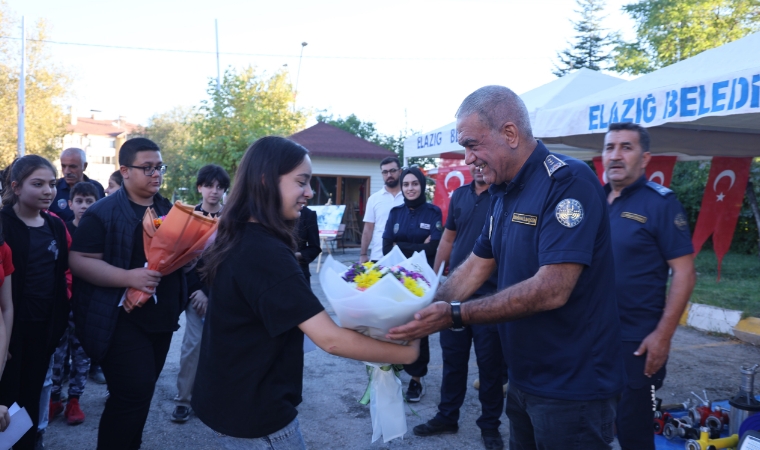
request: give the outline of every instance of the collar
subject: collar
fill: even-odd
[[[522,190],[533,175],[540,170],[545,170],[543,162],[549,154],[548,150],[539,139],[537,145],[529,157],[525,162],[516,175],[510,182],[506,182],[499,185],[491,185],[489,191],[493,194],[500,193],[505,194],[515,188]]]
[[[476,183],[473,179],[469,185],[469,191],[474,195],[479,197],[490,193],[490,186],[483,191],[479,194],[477,193],[476,188]]]
[[[386,194],[390,195],[394,195],[394,198],[398,197],[399,195],[403,195],[400,189],[399,190],[397,194],[393,194],[389,191],[388,190],[387,186],[383,185],[382,191],[384,196]]]
[[[633,193],[647,184],[647,179],[645,175],[640,176],[634,183],[626,187],[622,190],[620,194],[617,198],[622,198]],[[604,187],[606,194],[610,193],[612,189],[610,183],[607,183]]]

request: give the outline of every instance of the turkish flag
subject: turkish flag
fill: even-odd
[[[440,167],[436,176],[435,175],[436,187],[433,203],[441,209],[443,221],[445,223],[451,196],[456,189],[471,182],[472,179],[468,165],[461,165],[460,166]]]
[[[696,256],[708,238],[712,235],[714,248],[718,261],[718,282],[720,278],[721,265],[723,257],[729,250],[742,204],[749,175],[752,158],[713,157],[707,183],[704,193],[700,212],[693,235],[693,244]]]
[[[677,157],[671,156],[656,155],[651,157],[650,161],[644,171],[648,181],[653,181],[666,187],[670,186],[674,167]],[[597,156],[592,159],[598,177],[601,184],[604,185],[607,183],[606,174],[603,165],[601,156]]]

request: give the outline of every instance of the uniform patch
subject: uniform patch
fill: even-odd
[[[443,231],[443,226],[441,221],[437,221],[436,224],[436,229],[439,231]]]
[[[662,196],[665,196],[673,192],[672,190],[659,184],[652,181],[648,181],[646,184],[648,187],[652,189],[658,193]]]
[[[537,226],[537,221],[538,217],[536,216],[520,213],[513,213],[512,222],[533,226]]]
[[[395,223],[393,229],[393,233],[396,234],[398,233],[399,228],[399,224],[397,223]]]
[[[688,230],[688,222],[685,215],[682,213],[678,213],[674,219],[674,223],[678,229],[683,231]]]
[[[559,169],[567,165],[566,163],[554,155],[550,154],[545,158],[544,164],[549,176],[553,176],[553,173]]]
[[[558,203],[555,209],[555,214],[558,221],[565,227],[572,228],[578,225],[582,220],[584,216],[583,208],[580,202],[575,199],[567,198]]]
[[[430,230],[431,227],[430,224],[424,223],[420,223],[420,227],[421,229]]]
[[[68,204],[66,199],[59,199],[57,203],[58,208],[61,210],[62,210],[66,209]]]
[[[623,212],[620,217],[634,220],[643,224],[647,222],[647,217],[642,216],[634,213],[627,212]]]

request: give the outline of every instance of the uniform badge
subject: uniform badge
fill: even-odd
[[[399,224],[397,223],[395,223],[393,229],[394,234],[398,234],[397,233],[399,229]]]
[[[639,222],[643,224],[647,222],[647,217],[638,214],[627,212],[623,212],[622,214],[621,212],[621,217],[633,220]]]
[[[554,172],[562,167],[567,166],[567,164],[556,156],[551,154],[550,154],[545,158],[544,165],[549,175],[549,176],[553,176]]]
[[[533,215],[526,214],[520,213],[513,213],[512,222],[514,222],[532,226],[537,226],[537,221],[538,217]]]
[[[59,199],[57,203],[58,208],[61,210],[63,210],[67,208],[67,200],[63,199]]]
[[[420,227],[421,229],[430,230],[431,227],[430,224],[426,223],[420,223]]]
[[[436,224],[436,229],[439,231],[443,231],[443,226],[441,221],[437,221]]]
[[[684,231],[688,230],[688,222],[685,215],[682,213],[678,213],[674,219],[674,223],[678,229]]]
[[[568,228],[572,228],[578,225],[582,220],[584,216],[583,208],[580,202],[574,199],[568,198],[558,203],[555,209],[555,214],[558,221],[564,226]]]

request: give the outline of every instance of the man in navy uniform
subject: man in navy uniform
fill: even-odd
[[[619,402],[616,421],[619,442],[623,450],[654,450],[654,436],[652,432],[654,390],[661,388],[666,372],[666,364],[671,340],[695,284],[693,249],[688,223],[682,206],[672,191],[645,178],[645,169],[651,158],[649,150],[650,138],[646,129],[635,123],[611,123],[605,138],[602,160],[609,183],[604,188],[607,194],[615,265],[615,284],[620,315],[623,350],[628,381]],[[668,271],[672,270],[672,280],[668,289]]]
[[[443,358],[443,377],[441,387],[441,398],[436,416],[426,423],[413,427],[414,435],[427,436],[458,432],[459,411],[464,401],[467,388],[467,378],[471,346],[474,342],[480,383],[479,396],[482,412],[476,422],[480,429],[485,448],[489,450],[501,450],[504,446],[499,430],[500,418],[504,404],[502,386],[502,371],[503,359],[497,326],[493,324],[465,326],[462,331],[440,330],[440,342]],[[469,256],[486,220],[490,201],[490,192],[481,172],[470,165],[472,182],[457,189],[452,193],[445,227],[435,260],[434,269],[437,273],[441,264],[448,263],[452,272]],[[496,290],[497,282],[496,272],[475,292],[471,299],[493,294]]]
[[[90,179],[83,173],[87,167],[86,154],[84,150],[72,147],[64,150],[60,156],[60,161],[63,177],[58,180],[56,186],[56,196],[49,209],[64,220],[66,222],[74,220],[74,213],[70,208],[68,204],[70,197],[70,190],[77,182],[88,182],[94,185],[101,199],[105,197],[105,192],[103,187],[98,181]]]
[[[469,95],[456,113],[459,144],[466,149],[466,162],[481,171],[491,190],[491,202],[487,220],[471,254],[438,290],[433,304],[417,313],[414,321],[389,331],[390,339],[407,339],[423,336],[442,329],[480,323],[498,323],[501,342],[509,373],[506,412],[510,422],[510,449],[566,448],[570,438],[577,449],[609,449],[612,441],[617,400],[625,381],[606,195],[593,172],[585,163],[565,156],[551,154],[544,145],[533,137],[527,110],[521,99],[505,86],[486,86]],[[488,278],[497,269],[498,293],[466,302]]]

